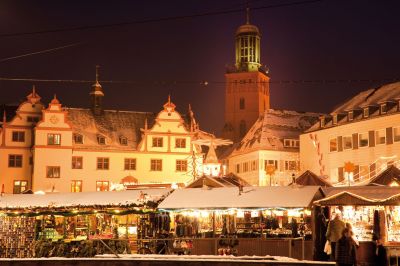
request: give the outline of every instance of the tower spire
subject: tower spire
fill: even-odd
[[[97,65],[95,67],[96,73],[95,78],[96,84],[99,84],[99,67],[101,66]]]
[[[248,5],[247,3],[246,12],[246,24],[250,24],[250,7],[249,9]]]
[[[94,114],[98,115],[102,114],[103,110],[103,106],[102,101],[104,95],[101,84],[99,82],[99,65],[96,65],[95,70],[95,82],[92,86],[92,91],[90,92],[91,100],[91,108]]]

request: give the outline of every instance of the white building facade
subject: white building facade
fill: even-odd
[[[400,83],[393,83],[374,89],[363,91],[334,110],[330,115],[321,117],[319,122],[317,123],[305,133],[300,136],[300,164],[302,170],[310,170],[319,175],[328,177],[331,183],[339,185],[356,184],[367,184],[368,180],[385,170],[387,166],[394,164],[398,166],[400,154]],[[354,171],[346,171],[345,163],[350,163]]]

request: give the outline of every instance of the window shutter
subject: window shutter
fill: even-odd
[[[342,136],[338,136],[337,140],[338,144],[338,151],[343,151],[343,147]]]
[[[353,144],[352,142],[353,146],[353,149],[358,149],[358,133],[354,133],[353,135],[352,133]]]
[[[343,167],[339,167],[338,170],[338,181],[340,182],[344,181],[344,169]]]
[[[373,131],[369,131],[369,147],[374,147],[375,145],[375,132]]]
[[[386,143],[389,144],[393,144],[393,128],[391,127],[387,128],[386,129]]]

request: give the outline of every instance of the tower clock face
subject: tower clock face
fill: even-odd
[[[59,118],[55,115],[54,115],[50,117],[50,122],[53,124],[57,124],[59,120]]]

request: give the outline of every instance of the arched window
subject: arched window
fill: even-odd
[[[240,130],[239,128],[240,132],[240,138],[244,137],[247,132],[246,126],[246,122],[243,120],[241,120],[240,125]]]
[[[241,110],[245,109],[245,101],[244,97],[241,97],[240,100],[239,106]]]

